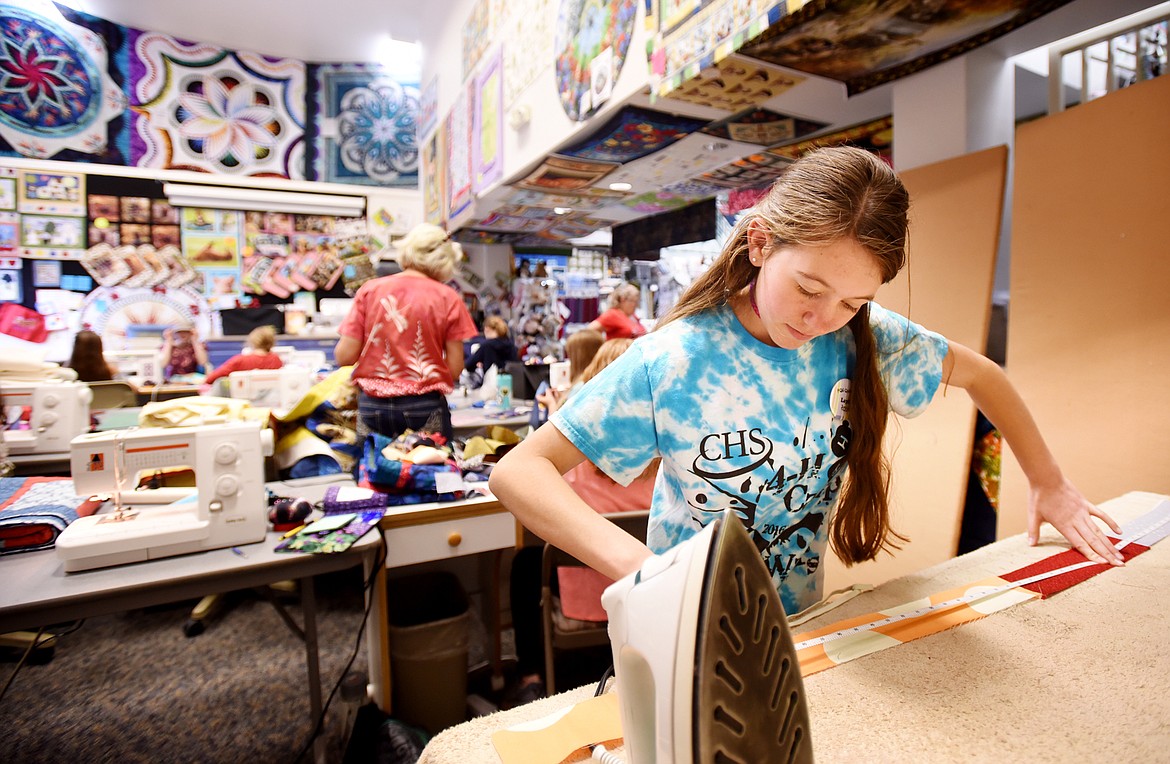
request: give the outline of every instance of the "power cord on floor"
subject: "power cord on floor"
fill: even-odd
[[[326,717],[330,706],[341,687],[360,651],[361,642],[368,624],[370,612],[374,599],[372,592],[375,579],[379,572],[384,567],[387,556],[387,541],[383,530],[379,524],[377,528],[381,540],[375,562],[371,569],[370,574],[363,584],[363,592],[366,596],[366,605],[353,650],[322,707],[321,712],[305,744],[293,761],[298,762],[302,761],[318,737],[322,734]]]
[[[0,691],[0,703],[2,701],[18,674],[24,666],[34,650],[38,649],[49,642],[72,633],[80,629],[85,621],[83,619],[76,622],[71,628],[59,633],[49,633],[42,641],[42,635],[45,635],[48,627],[40,627],[24,652],[4,686]]]

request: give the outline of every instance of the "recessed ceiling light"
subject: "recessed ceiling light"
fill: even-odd
[[[609,184],[609,189],[616,191],[628,191],[632,189],[632,185],[630,183],[622,182],[617,182]]]
[[[568,213],[572,211],[572,208],[562,207],[554,207],[554,213],[558,215],[563,215]]]

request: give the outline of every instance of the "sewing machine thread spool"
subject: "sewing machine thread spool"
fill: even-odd
[[[273,501],[268,512],[268,518],[275,531],[280,532],[289,530],[303,523],[313,510],[313,504],[306,499],[298,497],[294,498],[281,497]]]

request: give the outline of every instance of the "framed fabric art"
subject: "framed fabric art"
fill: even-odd
[[[472,140],[471,129],[473,90],[469,87],[460,92],[446,120],[447,146],[447,199],[446,216],[448,220],[454,219],[470,206],[473,198],[472,189],[473,185],[472,170],[471,145]]]
[[[476,77],[472,152],[473,174],[473,192],[478,193],[502,178],[504,141],[502,126],[503,73],[501,52],[499,47],[488,60],[483,69]]]
[[[619,166],[617,163],[590,161],[552,155],[535,171],[526,178],[514,184],[517,188],[540,191],[559,192],[569,192],[591,186]]]

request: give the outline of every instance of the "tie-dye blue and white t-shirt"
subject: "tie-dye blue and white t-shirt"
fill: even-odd
[[[678,544],[729,508],[739,514],[769,568],[787,613],[796,613],[821,599],[821,560],[828,550],[828,521],[841,485],[849,434],[845,408],[854,349],[853,335],[847,327],[789,350],[764,344],[750,335],[729,307],[723,307],[666,325],[640,339],[576,394],[550,420],[591,461],[619,483],[629,484],[656,455],[662,458],[649,524],[648,545],[657,552]],[[929,404],[940,382],[946,339],[872,303],[870,316],[892,411],[904,416],[916,416]]]

